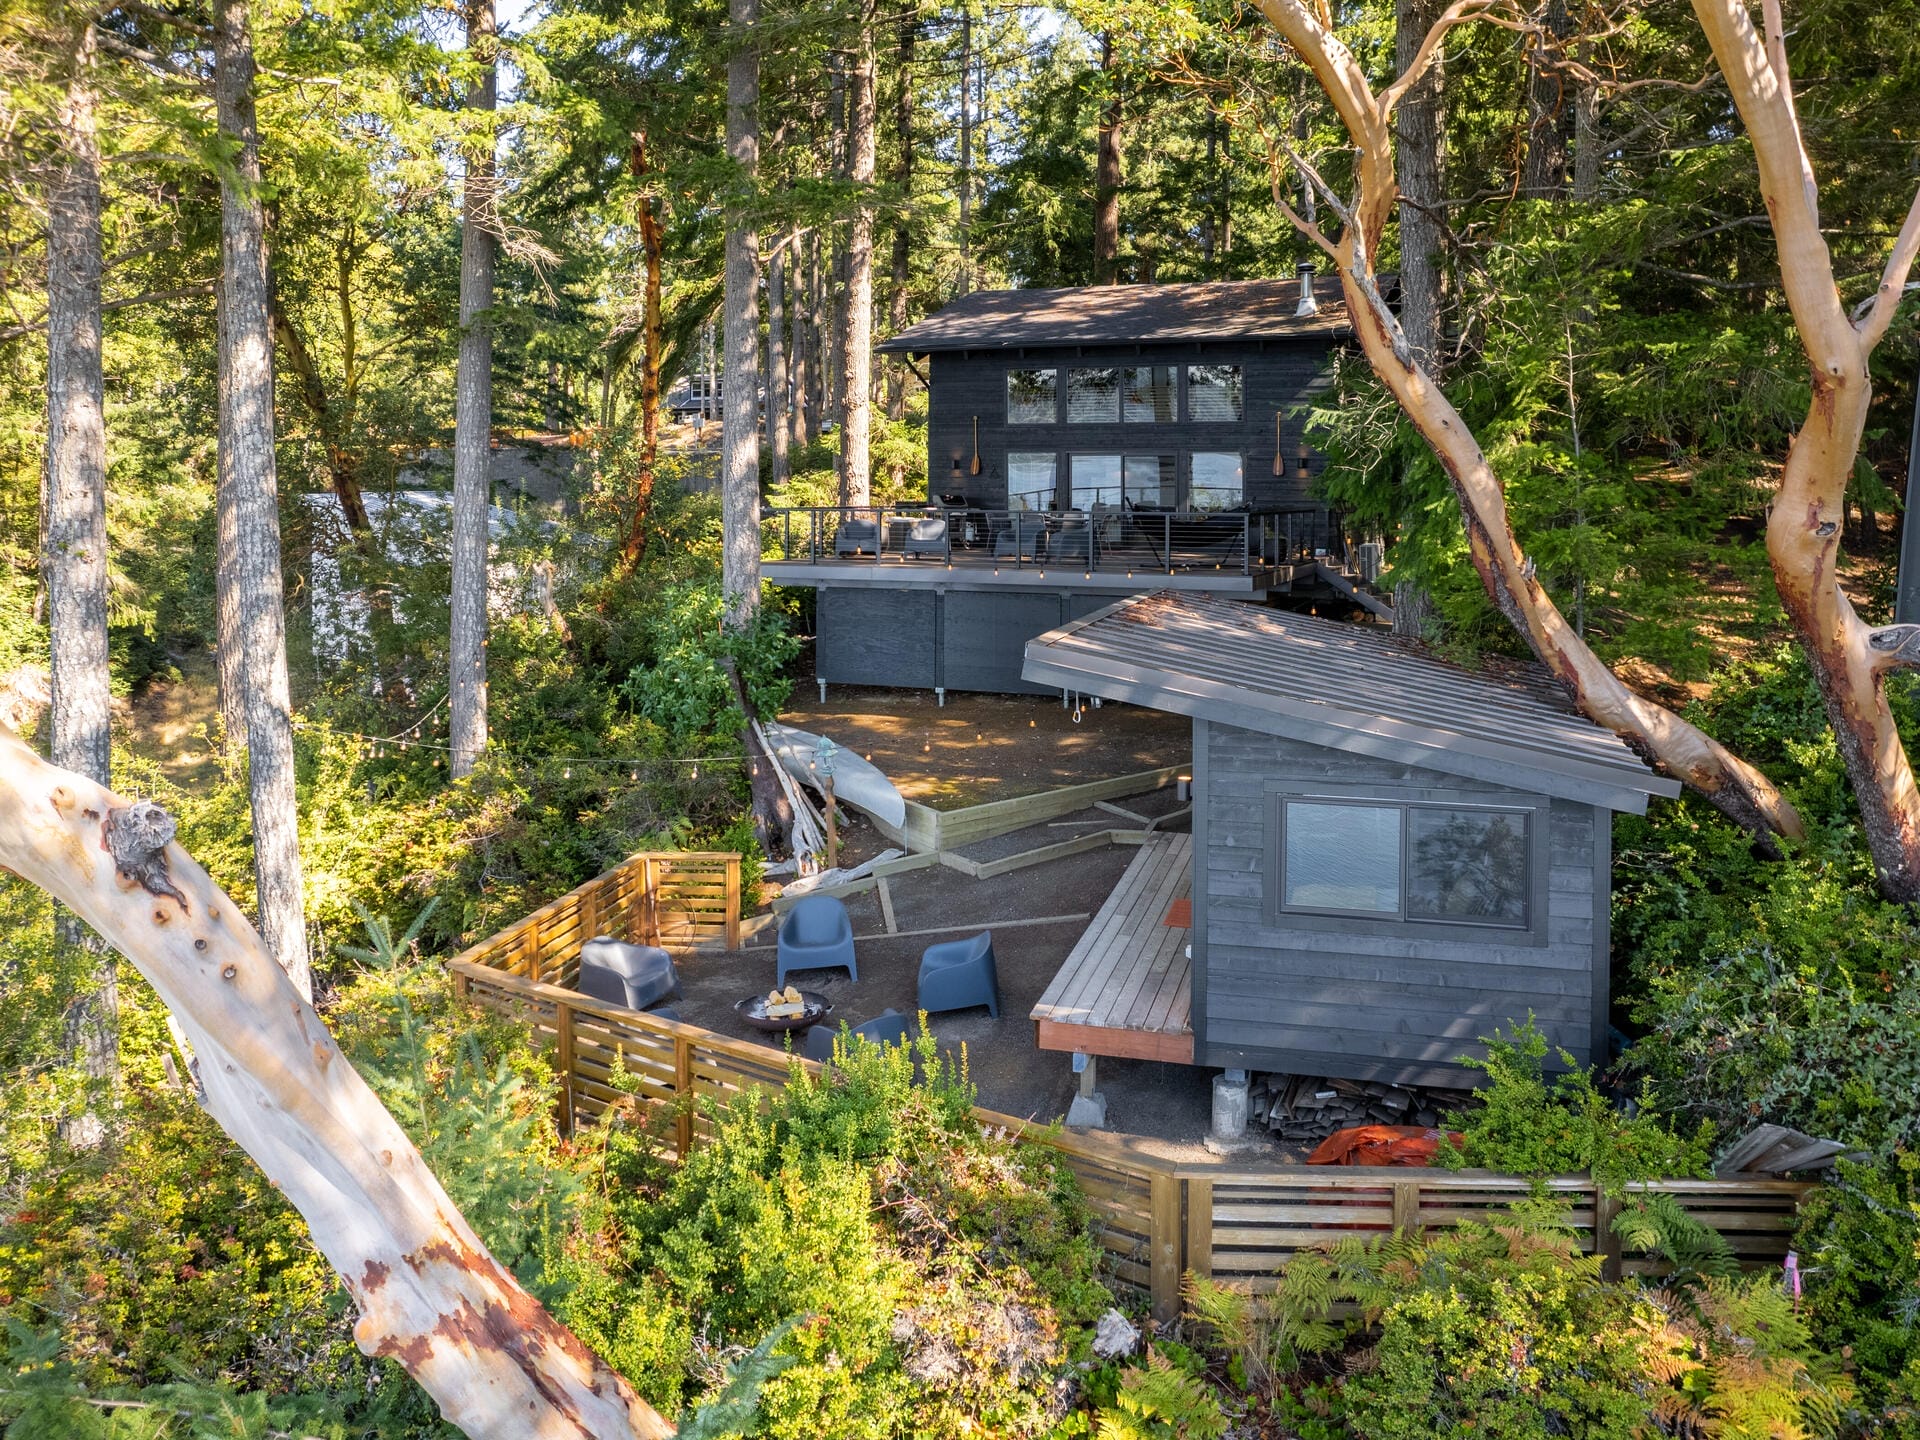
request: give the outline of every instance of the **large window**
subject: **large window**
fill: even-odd
[[[1012,510],[1047,510],[1055,504],[1057,459],[1054,453],[1010,452],[1008,456],[1008,505]]]
[[[1244,401],[1242,371],[1239,365],[1192,365],[1187,372],[1188,414],[1193,421],[1240,421],[1243,416]]]
[[[1215,511],[1231,509],[1245,503],[1244,480],[1242,456],[1237,453],[1213,452],[1196,452],[1191,457],[1191,476],[1189,490],[1189,509],[1196,511]]]
[[[1176,418],[1174,370],[1172,366],[1143,366],[1124,369],[1122,413],[1123,420],[1130,423],[1172,423]]]
[[[1068,373],[1067,420],[1071,423],[1112,423],[1118,421],[1121,389],[1120,371],[1117,367],[1071,368]]]
[[[1075,510],[1089,510],[1096,505],[1119,506],[1123,501],[1138,506],[1171,508],[1175,500],[1176,484],[1175,458],[1171,456],[1092,454],[1077,454],[1070,457],[1070,505]]]
[[[1460,805],[1282,797],[1280,908],[1287,912],[1349,915],[1418,922],[1506,928],[1528,927],[1532,864],[1529,810]]]
[[[1010,424],[1051,424],[1057,422],[1057,370],[1047,369],[1011,369],[1007,376],[1007,417]]]

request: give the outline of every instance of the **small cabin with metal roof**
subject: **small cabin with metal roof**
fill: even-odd
[[[1582,718],[1538,667],[1471,673],[1386,630],[1163,591],[1128,599],[1030,641],[1023,671],[1033,683],[1192,717],[1192,838],[1184,877],[1150,876],[1144,854],[1136,884],[1159,887],[1145,901],[1117,892],[1033,1012],[1041,1048],[1408,1084],[1470,1084],[1474,1073],[1457,1062],[1484,1035],[1532,1013],[1545,1036],[1586,1065],[1607,1058],[1611,816],[1679,792],[1612,733]],[[1170,948],[1164,929],[1185,920],[1185,943]],[[1189,900],[1171,914],[1167,897]]]
[[[903,505],[774,510],[765,519],[767,579],[815,590],[816,677],[822,682],[997,692],[1036,691],[1021,674],[1022,646],[1034,636],[1130,594],[1161,586],[1258,600],[1320,583],[1314,558],[1338,546],[1329,514],[1309,492],[1323,460],[1305,438],[1305,405],[1329,382],[1331,349],[1351,332],[1337,287],[1314,287],[1310,266],[1293,280],[987,291],[967,295],[877,347],[912,363],[929,386],[928,495]]]

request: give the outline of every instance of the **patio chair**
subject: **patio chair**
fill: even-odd
[[[845,966],[854,982],[858,977],[851,919],[843,902],[831,896],[811,896],[800,899],[779,925],[776,946],[776,985],[784,987],[790,971]]]
[[[908,557],[928,557],[944,559],[948,553],[948,523],[945,518],[929,517],[913,521],[906,536],[903,547],[904,554]]]
[[[908,1039],[908,1017],[889,1007],[874,1019],[852,1027],[849,1032],[849,1047],[853,1041],[862,1040],[878,1045],[905,1044]],[[806,1058],[823,1062],[831,1061],[838,1031],[826,1025],[815,1025],[807,1030],[803,1050]]]
[[[1091,532],[1085,512],[1071,511],[1060,516],[1059,527],[1049,538],[1047,555],[1049,560],[1064,563],[1078,562],[1091,568]]]
[[[1043,557],[1046,540],[1046,521],[1042,515],[1016,512],[1010,517],[1009,525],[994,537],[993,559],[1016,559],[1026,561],[1037,561]]]
[[[836,555],[872,555],[877,557],[880,549],[880,534],[878,522],[867,519],[849,518],[842,521],[836,533],[834,547]]]
[[[667,951],[657,947],[632,944],[603,935],[590,940],[581,947],[576,992],[591,998],[637,1010],[648,1010],[681,994],[677,971]]]
[[[936,944],[924,950],[919,974],[917,1008],[929,1012],[957,1010],[984,1004],[993,1018],[998,1018],[997,974],[990,930],[968,939]]]

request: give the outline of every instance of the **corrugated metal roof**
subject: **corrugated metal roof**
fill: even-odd
[[[1619,737],[1576,714],[1555,682],[1536,666],[1515,676],[1469,672],[1390,632],[1206,596],[1163,591],[1132,598],[1028,642],[1023,677],[1030,682],[1096,695],[1563,798],[1643,814],[1648,796],[1679,794],[1679,783],[1654,773]]]
[[[964,296],[877,347],[883,351],[899,353],[1069,345],[1096,345],[1345,335],[1350,329],[1338,280],[1323,275],[1316,280],[1317,315],[1298,317],[1299,281],[1280,280],[981,291]]]

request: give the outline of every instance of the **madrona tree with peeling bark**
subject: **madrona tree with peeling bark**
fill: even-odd
[[[514,1280],[463,1219],[406,1134],[339,1050],[324,1024],[233,903],[173,839],[175,823],[158,805],[130,802],[83,775],[48,764],[0,725],[0,865],[47,890],[95,928],[150,981],[191,1045],[198,1098],[211,1116],[248,1153],[306,1220],[314,1243],[341,1277],[360,1312],[353,1338],[365,1354],[396,1359],[421,1384],[447,1419],[476,1440],[662,1440],[675,1430]]]
[[[1835,577],[1841,515],[1871,398],[1867,360],[1891,323],[1920,242],[1920,196],[1916,197],[1873,295],[1849,315],[1819,226],[1817,185],[1795,112],[1778,0],[1763,0],[1764,39],[1743,0],[1694,0],[1694,7],[1753,145],[1781,259],[1782,284],[1811,365],[1813,394],[1808,419],[1789,452],[1767,535],[1776,582],[1809,658],[1855,789],[1883,890],[1891,899],[1920,900],[1920,798],[1884,692],[1884,677],[1899,665],[1920,663],[1920,627],[1871,628],[1861,621]],[[1600,661],[1546,593],[1508,519],[1502,482],[1384,300],[1375,267],[1397,196],[1392,129],[1396,108],[1436,61],[1452,29],[1474,21],[1523,28],[1533,22],[1502,0],[1456,0],[1442,11],[1400,76],[1379,90],[1339,37],[1323,0],[1259,0],[1261,10],[1315,74],[1354,144],[1353,186],[1343,200],[1304,156],[1290,157],[1340,223],[1326,228],[1286,206],[1291,222],[1335,261],[1359,342],[1372,368],[1441,462],[1459,502],[1474,565],[1494,602],[1583,710],[1692,787],[1739,824],[1764,837],[1802,835],[1801,818],[1768,778],[1680,717],[1632,692]]]

